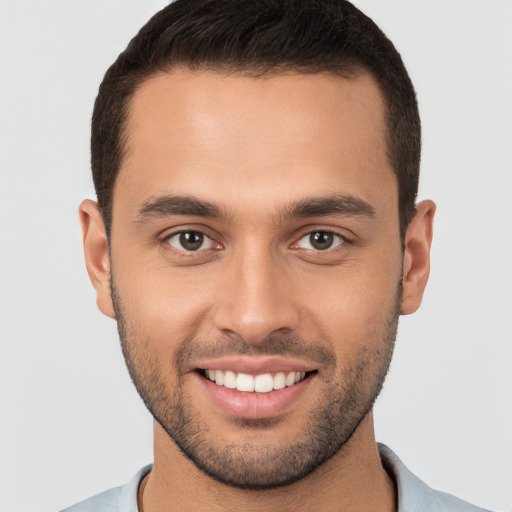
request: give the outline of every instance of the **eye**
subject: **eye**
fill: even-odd
[[[198,231],[181,231],[167,238],[166,242],[174,248],[180,251],[195,252],[202,250],[213,248],[216,244],[213,240],[203,233]]]
[[[334,248],[343,244],[345,240],[342,236],[328,231],[314,231],[304,236],[297,242],[297,246],[303,249],[319,251],[323,251]]]

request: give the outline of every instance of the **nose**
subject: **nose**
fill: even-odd
[[[299,312],[294,300],[293,287],[285,268],[284,263],[277,261],[268,250],[260,250],[258,254],[253,247],[253,251],[245,251],[237,257],[233,257],[229,264],[223,270],[224,278],[217,296],[214,317],[215,327],[226,334],[241,336],[248,343],[255,344],[260,342],[270,335],[277,332],[288,333],[296,329],[299,319]]]

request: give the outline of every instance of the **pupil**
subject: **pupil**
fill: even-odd
[[[330,248],[333,242],[333,237],[332,233],[324,232],[317,232],[310,235],[310,241],[312,246],[320,250],[324,250]]]
[[[203,242],[203,234],[196,232],[183,232],[180,236],[180,245],[187,250],[195,250],[199,249]]]

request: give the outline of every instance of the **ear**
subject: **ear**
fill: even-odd
[[[418,204],[416,208],[417,212],[407,229],[405,237],[405,247],[403,261],[403,285],[401,305],[401,314],[405,315],[413,313],[419,308],[428,279],[430,270],[430,251],[433,233],[433,223],[436,206],[432,201],[428,200]]]
[[[90,200],[84,200],[80,205],[79,210],[79,214],[83,238],[85,261],[89,277],[96,291],[97,297],[97,305],[101,312],[107,316],[115,319],[115,313],[111,296],[110,277],[110,263],[106,230],[97,203]]]

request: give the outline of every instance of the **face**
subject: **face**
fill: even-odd
[[[246,488],[267,488],[288,484],[314,471],[343,447],[368,413],[381,387],[390,362],[402,296],[403,257],[399,233],[397,183],[386,155],[383,100],[373,79],[364,73],[350,80],[319,75],[290,74],[256,78],[180,70],[150,78],[137,91],[131,103],[126,154],[114,189],[111,253],[113,301],[125,358],[134,383],[158,423],[197,467],[221,482]],[[101,310],[113,316],[111,299],[105,288],[97,294]]]

